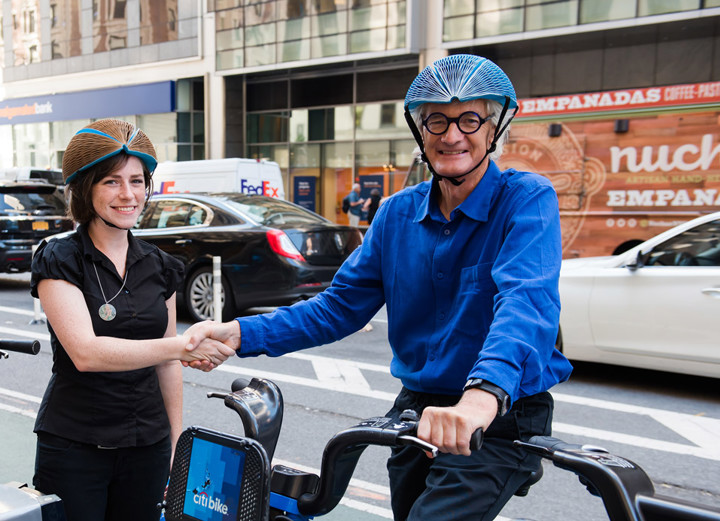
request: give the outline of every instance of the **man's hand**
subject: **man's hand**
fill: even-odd
[[[200,322],[195,324],[186,330],[184,335],[188,338],[187,351],[192,352],[198,350],[211,349],[210,346],[214,343],[218,343],[224,346],[224,350],[218,350],[218,352],[231,353],[217,364],[207,359],[203,360],[198,357],[194,360],[183,361],[183,365],[207,371],[218,365],[234,354],[240,345],[240,332],[239,323],[235,320],[232,321],[224,323],[209,321]],[[212,363],[214,367],[208,367]]]
[[[197,346],[192,349],[186,349],[181,359],[184,366],[191,366],[204,371],[208,371],[218,366],[235,354],[235,350],[220,341],[210,338],[204,338]],[[186,333],[183,337],[188,345],[190,345],[191,339]]]
[[[479,428],[486,430],[497,415],[497,398],[492,394],[480,389],[470,389],[465,391],[461,399],[454,407],[428,407],[424,410],[418,425],[417,434],[419,438],[436,446],[442,452],[454,454],[470,455],[470,440],[473,433]]]

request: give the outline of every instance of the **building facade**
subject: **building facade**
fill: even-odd
[[[334,221],[347,222],[339,204],[355,180],[388,196],[401,188],[414,156],[415,144],[403,118],[404,93],[420,68],[447,53],[475,53],[492,59],[509,74],[520,98],[540,98],[570,94],[720,81],[720,0],[1,0],[0,19],[0,166],[59,167],[65,145],[75,131],[97,117],[126,118],[142,127],[157,145],[160,161],[229,157],[266,158],[280,163],[289,197]]]

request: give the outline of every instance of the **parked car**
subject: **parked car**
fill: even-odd
[[[0,272],[8,273],[29,271],[34,247],[45,237],[73,229],[73,224],[66,214],[66,204],[62,191],[55,185],[41,181],[24,181],[20,182],[0,182]]]
[[[214,193],[210,194],[169,194],[152,196],[133,233],[138,237],[153,244],[182,261],[186,270],[184,287],[178,292],[193,320],[213,318],[213,288],[212,257],[222,257],[222,296],[224,320],[233,317],[237,312],[250,307],[283,305],[311,297],[329,286],[339,266],[362,241],[362,234],[357,228],[335,224],[324,218],[299,206],[277,198],[236,193]]]
[[[618,256],[570,259],[563,261],[560,279],[561,314],[558,346],[571,360],[581,360],[720,378],[720,211],[694,219],[664,232]]]

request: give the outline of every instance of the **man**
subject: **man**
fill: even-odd
[[[350,226],[357,227],[360,219],[364,201],[360,196],[361,185],[357,183],[354,183],[351,191],[348,195],[349,207],[348,214]]]
[[[557,197],[550,182],[539,175],[511,170],[501,172],[490,157],[499,155],[508,125],[518,106],[512,83],[494,63],[475,55],[454,55],[441,59],[422,71],[411,86],[405,99],[406,117],[434,179],[392,195],[379,209],[362,245],[343,263],[330,288],[312,299],[267,315],[242,318],[225,324],[200,323],[189,332],[196,341],[210,335],[237,349],[240,357],[264,353],[272,356],[337,340],[363,327],[383,305],[387,305],[389,338],[393,353],[391,371],[404,385],[389,415],[394,417],[410,407],[421,414],[417,436],[439,447],[441,453],[433,460],[411,446],[393,450],[388,465],[395,520],[422,520],[493,519],[539,464],[539,458],[522,454],[513,447],[513,439],[550,434],[553,404],[548,388],[568,378],[572,367],[554,346],[559,320],[558,276],[562,257]],[[485,443],[479,451],[469,450],[470,437],[477,428],[485,429]]]

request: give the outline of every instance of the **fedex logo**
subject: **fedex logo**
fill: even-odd
[[[271,187],[269,181],[262,181],[260,185],[251,185],[246,178],[241,180],[240,192],[249,194],[264,195],[272,197],[279,197],[277,187]]]
[[[175,181],[167,181],[165,182],[161,182],[159,191],[155,191],[154,194],[166,194],[183,193],[175,189]]]

